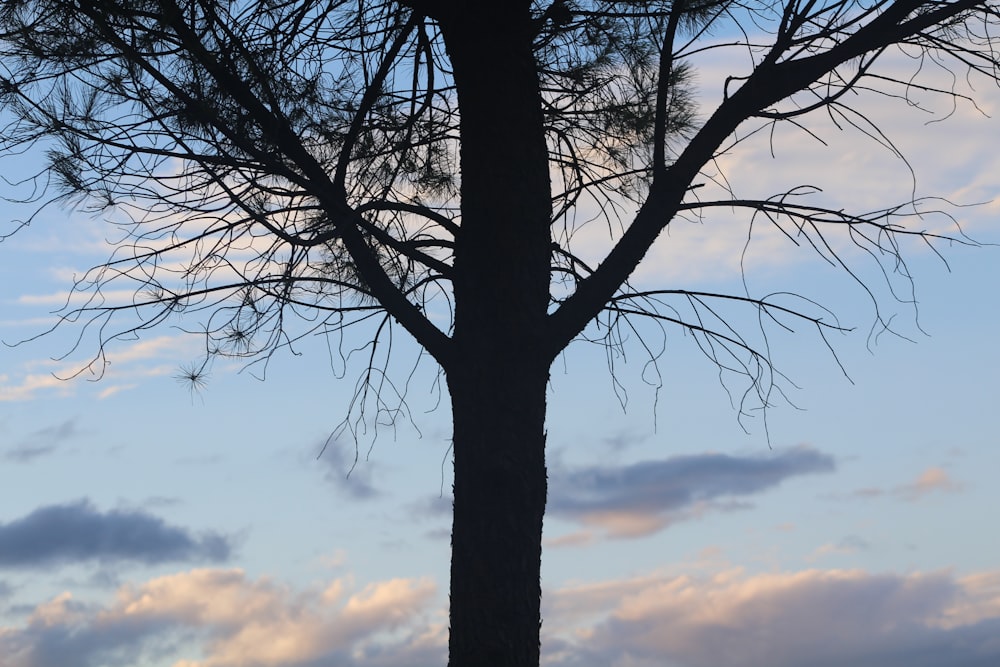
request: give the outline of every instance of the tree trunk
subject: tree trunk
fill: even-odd
[[[453,407],[455,479],[452,549],[449,667],[538,667],[539,658],[541,532],[546,496],[544,421],[547,379],[552,357],[547,339],[549,293],[551,190],[539,85],[533,51],[529,2],[475,3],[459,1],[446,4],[439,21],[451,62],[460,110],[461,154],[461,228],[455,243],[453,355],[445,367]]]
[[[455,471],[452,545],[449,667],[537,667],[539,663],[541,534],[546,495],[545,444],[544,424],[547,375],[546,369],[502,368],[493,363],[480,365],[472,372],[449,375],[454,421],[454,453]]]

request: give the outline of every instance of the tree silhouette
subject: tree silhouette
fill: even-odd
[[[890,138],[856,106],[859,93],[882,94],[904,113],[923,94],[970,102],[958,88],[940,87],[927,72],[932,65],[996,82],[1000,58],[993,36],[1000,19],[997,2],[624,0],[346,2],[338,0],[10,0],[0,8],[0,97],[8,120],[0,138],[0,153],[46,152],[45,170],[26,179],[39,209],[54,201],[108,214],[119,231],[111,257],[79,280],[61,323],[98,336],[98,367],[106,344],[181,316],[206,338],[206,359],[183,371],[196,384],[215,355],[264,360],[309,332],[338,337],[353,324],[375,322],[368,367],[347,423],[371,409],[397,415],[401,398],[386,387],[379,359],[399,326],[421,345],[442,371],[451,397],[455,478],[452,544],[450,666],[527,666],[539,664],[541,530],[546,498],[545,437],[546,390],[551,362],[574,339],[619,346],[637,317],[684,330],[721,369],[747,380],[741,410],[767,407],[778,379],[765,347],[768,327],[811,328],[821,337],[841,327],[828,311],[794,292],[766,295],[632,288],[629,278],[670,222],[687,217],[710,223],[717,210],[737,211],[752,226],[766,223],[864,285],[857,263],[871,262],[890,285],[908,280],[899,247],[908,236],[933,244],[948,240],[919,226],[938,204],[916,198],[867,212],[828,207],[806,185],[752,201],[727,192],[712,163],[747,137],[788,125],[807,133],[814,116],[857,128],[891,151]],[[714,109],[699,109],[692,100],[694,63],[708,49],[742,49],[752,67],[729,77]],[[598,257],[587,255],[573,239],[592,217],[609,225],[611,240]],[[733,306],[756,314],[763,340],[729,323]],[[912,76],[900,77],[883,63],[900,50],[913,62]],[[872,291],[877,327],[889,327]],[[863,252],[844,253],[843,239]]]

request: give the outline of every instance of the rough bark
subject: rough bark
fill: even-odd
[[[456,3],[439,18],[452,65],[461,115],[461,230],[456,242],[454,265],[455,315],[452,362],[445,365],[453,411],[455,475],[452,545],[450,667],[537,667],[539,658],[541,530],[546,498],[545,445],[545,396],[550,360],[545,343],[549,280],[551,195],[538,80],[532,50],[529,4],[519,3]]]
[[[541,535],[546,493],[544,417],[547,369],[514,367],[500,363],[482,363],[468,373],[458,372],[448,375],[454,418],[454,450],[455,472],[451,578],[451,627],[449,647],[449,667],[536,667],[539,663]]]

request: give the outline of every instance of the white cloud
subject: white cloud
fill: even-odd
[[[99,392],[98,397],[101,400],[109,398],[121,392],[133,389],[138,385],[134,384],[109,385],[105,387]]]
[[[989,667],[1000,659],[1000,570],[957,576],[947,571],[901,574],[843,570],[813,570],[751,574],[741,569],[721,569],[712,558],[688,565],[690,575],[662,572],[588,584],[572,584],[544,596],[543,663],[549,667],[637,666],[702,667],[843,667]],[[196,569],[122,587],[107,604],[83,603],[67,592],[34,607],[22,626],[0,627],[0,655],[7,657],[3,667],[131,667],[136,664],[163,664],[172,667],[313,667],[322,666],[439,667],[444,661],[448,625],[436,603],[436,585],[428,579],[392,579],[357,588],[348,576],[298,590],[268,577],[250,578],[242,570]]]
[[[69,396],[74,392],[68,383],[50,374],[26,374],[14,380],[8,375],[0,375],[0,402],[9,401],[19,401],[32,399],[40,392],[49,390],[57,396]]]
[[[172,667],[259,667],[327,664],[350,665],[360,655],[377,656],[373,664],[426,666],[440,660],[443,653],[441,622],[429,613],[437,589],[431,580],[396,579],[374,583],[354,592],[349,579],[340,579],[299,592],[265,577],[251,580],[242,570],[196,569],[121,587],[110,605],[79,604],[68,591],[36,607],[23,627],[0,627],[0,655],[6,656],[4,667],[125,667],[153,659],[154,654],[171,655]],[[196,638],[194,644],[178,640],[179,635]]]
[[[48,306],[61,309],[65,307],[69,309],[83,307],[95,302],[95,297],[92,293],[84,291],[76,291],[62,290],[45,294],[22,294],[17,299],[17,303],[29,306]],[[112,291],[102,291],[99,299],[96,299],[96,303],[129,303],[134,299],[135,290],[114,290]]]
[[[883,130],[902,158],[863,132],[842,121],[838,125],[822,110],[795,119],[813,134],[788,124],[759,132],[719,156],[695,182],[704,186],[691,192],[689,200],[763,199],[808,183],[823,190],[798,201],[860,214],[905,202],[913,196],[942,197],[957,205],[984,204],[960,209],[944,202],[928,203],[926,209],[941,208],[955,216],[967,233],[988,242],[997,238],[993,222],[1000,207],[995,175],[1000,172],[1000,154],[983,135],[995,136],[997,119],[983,115],[1000,106],[1000,90],[988,82],[969,92],[979,105],[961,102],[953,109],[949,98],[907,91],[933,114],[900,100],[866,92],[842,99]],[[821,262],[802,235],[786,222],[785,227],[800,243],[799,248],[767,219],[757,218],[748,244],[750,210],[721,207],[708,209],[704,221],[696,223],[680,218],[673,220],[632,277],[640,287],[729,281],[746,271],[785,271],[803,264]],[[694,61],[701,119],[707,118],[720,103],[726,78],[743,69],[739,63],[747,57],[737,49],[721,49],[700,54]],[[574,238],[574,248],[592,265],[605,256],[611,234],[607,225],[590,224]],[[836,250],[855,263],[870,261],[849,239],[842,225],[829,225],[824,233]],[[905,80],[914,75],[915,61],[898,54],[884,57],[879,73]],[[935,214],[907,220],[910,228],[950,234],[958,231],[949,217]],[[949,72],[925,68],[918,81],[948,89],[954,82]],[[907,258],[927,253],[927,248],[918,242],[902,247]],[[765,121],[750,121],[738,130],[741,137],[767,125]],[[597,213],[588,209],[577,217],[586,220]]]
[[[87,361],[30,360],[22,363],[18,372],[0,375],[0,402],[31,400],[43,396],[74,397],[83,385],[100,377],[105,382],[96,387],[98,397],[104,399],[139,385],[139,380],[176,372],[179,362],[198,356],[199,352],[197,336],[175,335],[158,337],[125,343],[113,343],[105,346],[103,359],[94,359],[89,367]],[[45,373],[34,372],[43,368]]]
[[[668,665],[672,667],[797,667],[803,665],[869,667],[974,667],[1000,664],[1000,571],[957,578],[950,573],[874,574],[862,571],[816,570],[749,575],[738,568],[695,577],[655,575],[560,590],[547,596],[552,615],[595,620],[584,625],[553,623],[556,631],[548,642],[547,663],[552,666],[589,665]]]

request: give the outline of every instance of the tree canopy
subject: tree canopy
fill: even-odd
[[[633,287],[629,280],[662,232],[680,218],[711,223],[720,211],[737,212],[752,229],[766,223],[865,286],[858,262],[871,262],[892,290],[911,281],[899,247],[910,236],[932,245],[968,238],[923,225],[928,215],[948,215],[946,203],[915,196],[872,211],[830,206],[807,182],[762,199],[745,199],[730,189],[712,164],[749,136],[790,126],[807,138],[817,116],[868,134],[876,145],[895,152],[889,131],[858,110],[858,95],[880,95],[906,114],[927,95],[973,104],[963,80],[997,81],[998,3],[970,1],[733,2],[716,0],[539,2],[208,0],[6,1],[0,11],[0,100],[5,116],[0,155],[44,150],[48,162],[38,175],[4,174],[42,208],[55,201],[108,216],[117,229],[110,258],[75,282],[85,301],[68,303],[62,322],[95,333],[98,367],[105,344],[178,318],[206,339],[206,357],[189,372],[196,382],[212,357],[266,358],[310,332],[338,337],[355,322],[376,321],[371,360],[401,326],[443,370],[452,398],[456,476],[453,546],[451,664],[534,665],[538,660],[540,534],[545,502],[544,425],[547,370],[562,349],[581,338],[618,346],[637,317],[684,330],[723,371],[746,379],[743,409],[770,406],[776,377],[765,342],[728,322],[733,305],[757,314],[759,329],[808,327],[820,335],[843,329],[831,313],[793,290],[768,295]],[[731,73],[709,107],[695,97],[698,59],[714,50],[745,53],[746,71]],[[582,239],[588,226],[607,225],[607,244],[597,252]],[[379,373],[370,365],[358,391],[379,391]],[[906,74],[884,64],[899,53],[913,65]],[[890,327],[878,298],[871,292],[877,327]],[[941,85],[941,69],[954,74],[954,85]],[[862,252],[844,253],[843,240]]]

